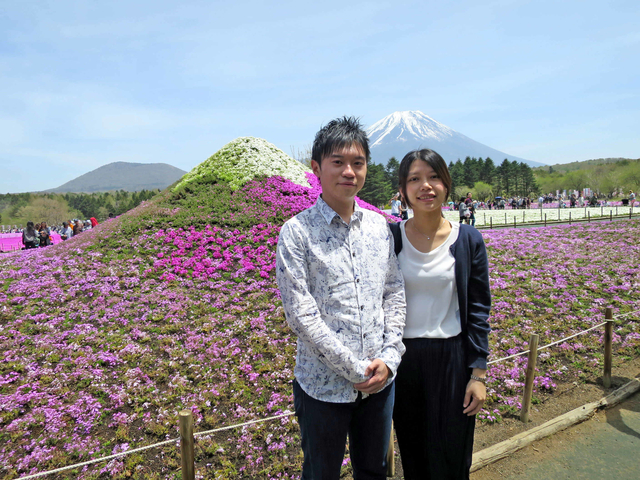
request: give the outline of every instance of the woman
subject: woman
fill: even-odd
[[[460,224],[464,223],[469,224],[469,220],[471,215],[471,213],[466,203],[465,204],[465,199],[464,197],[460,199],[458,206],[460,220]]]
[[[79,235],[79,234],[83,232],[83,224],[81,220],[76,219],[73,228],[73,236]]]
[[[50,229],[47,227],[46,222],[42,222],[39,229],[40,247],[45,247],[51,245]]]
[[[22,242],[24,246],[23,249],[31,249],[37,247],[37,240],[38,234],[34,226],[34,223],[28,220],[26,229],[22,233]]]
[[[441,207],[451,192],[451,179],[445,161],[434,151],[426,149],[408,153],[402,161],[399,170],[401,192],[407,204],[415,213],[411,219],[392,226],[399,262],[405,281],[407,312],[404,342],[407,349],[397,372],[394,420],[402,461],[405,479],[468,479],[472,455],[475,418],[486,398],[484,381],[488,351],[490,296],[487,254],[481,234],[471,226],[448,221],[443,217]]]
[[[398,218],[401,218],[401,202],[398,197],[400,197],[396,193],[392,198],[390,202],[391,208],[391,215]]]

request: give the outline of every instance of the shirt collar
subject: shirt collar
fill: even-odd
[[[336,212],[319,196],[316,202],[316,207],[320,213],[327,223],[329,225],[335,217],[341,218],[337,212]],[[351,218],[361,222],[363,214],[363,209],[354,201],[354,212]]]

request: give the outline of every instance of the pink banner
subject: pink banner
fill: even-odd
[[[24,246],[22,242],[22,233],[11,233],[9,234],[0,234],[0,252],[6,252],[16,250],[21,250]],[[50,235],[53,245],[62,242],[60,235],[56,233],[51,233]]]

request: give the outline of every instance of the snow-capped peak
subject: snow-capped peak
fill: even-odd
[[[446,137],[451,137],[456,132],[448,127],[440,123],[419,111],[405,111],[401,112],[395,112],[385,117],[367,129],[371,147],[377,146],[389,142],[416,139],[433,139],[442,140]]]

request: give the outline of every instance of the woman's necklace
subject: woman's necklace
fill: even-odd
[[[439,224],[437,228],[431,237],[427,235],[422,232],[414,225],[415,221],[412,221],[411,224],[412,229],[416,232],[430,240],[434,237],[440,229],[443,224],[443,219],[441,216]]]

